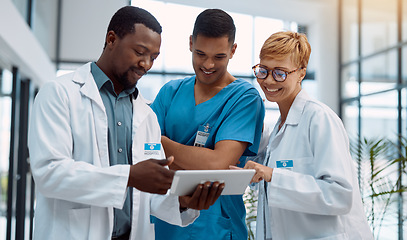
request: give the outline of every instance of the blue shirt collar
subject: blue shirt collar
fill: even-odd
[[[91,72],[95,80],[97,86],[99,90],[101,89],[106,82],[110,81],[110,80],[102,70],[97,66],[95,62],[92,62],[91,65]]]
[[[99,90],[100,91],[103,86],[106,86],[107,89],[113,93],[115,93],[114,91],[114,87],[112,82],[106,74],[97,66],[95,62],[92,62],[91,65],[91,72],[95,80],[97,86]],[[128,95],[133,94],[136,99],[138,92],[135,86],[134,88],[124,90],[125,94]],[[105,84],[108,82],[109,82],[109,84]]]

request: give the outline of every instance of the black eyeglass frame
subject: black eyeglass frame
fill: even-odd
[[[256,65],[252,67],[254,74],[256,78],[261,79],[263,80],[267,78],[270,72],[273,74],[271,74],[274,80],[278,82],[283,82],[287,79],[288,75],[304,68],[305,67],[301,67],[291,71],[287,71],[280,69],[268,69],[267,67],[260,64],[256,64]],[[258,77],[256,74],[256,68],[258,68],[260,67],[266,70],[266,76],[263,78]],[[285,78],[284,76],[283,80],[277,80],[275,76],[275,70],[277,70],[281,71],[285,73]]]

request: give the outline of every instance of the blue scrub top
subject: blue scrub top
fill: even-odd
[[[242,79],[238,79],[226,86],[216,95],[207,101],[197,105],[195,103],[194,90],[195,76],[171,81],[162,87],[151,107],[155,111],[161,128],[162,134],[177,142],[187,145],[194,146],[197,131],[207,128],[210,134],[204,146],[213,150],[217,142],[223,140],[235,140],[249,143],[240,161],[239,166],[244,166],[246,157],[255,155],[258,150],[265,112],[263,102],[257,90],[249,83]],[[163,239],[167,240],[174,239],[242,239],[247,240],[247,229],[245,221],[245,208],[241,194],[231,196],[222,196],[207,210],[202,210],[199,218],[192,224],[186,227],[179,227],[172,225],[153,217],[152,220],[155,224],[155,234],[157,240]]]

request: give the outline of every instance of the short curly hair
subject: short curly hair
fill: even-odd
[[[269,58],[281,60],[287,58],[288,56],[291,57],[291,61],[299,67],[306,68],[308,64],[309,59],[311,52],[311,47],[305,34],[295,32],[291,31],[282,31],[273,34],[265,41],[261,49],[259,57],[262,59]]]
[[[206,9],[198,15],[195,22],[192,36],[194,41],[198,37],[196,36],[201,35],[206,37],[217,38],[227,36],[228,38],[228,42],[233,44],[235,40],[236,28],[234,22],[232,18],[229,14],[224,11],[220,9]]]
[[[110,31],[114,31],[116,35],[120,38],[122,38],[126,35],[135,32],[135,24],[139,23],[144,25],[148,28],[159,34],[163,33],[162,32],[162,28],[160,24],[154,16],[150,13],[144,9],[132,6],[126,6],[119,9],[112,17],[110,21],[109,25],[107,29],[107,33]]]

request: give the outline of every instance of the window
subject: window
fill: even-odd
[[[407,0],[403,0],[401,1],[402,7],[402,35],[403,33],[402,39],[403,41],[407,41]]]
[[[341,0],[341,27],[342,31],[341,54],[341,77],[340,81],[342,93],[342,118],[351,139],[366,139],[372,141],[381,139],[394,141],[394,146],[403,144],[397,137],[407,138],[407,106],[406,102],[407,62],[407,0],[391,0],[387,1],[371,0]],[[399,203],[403,203],[403,197],[407,194],[380,195],[376,197],[376,204],[371,199],[371,191],[364,192],[362,186],[362,195],[367,197],[364,202],[368,215],[368,219],[374,231],[375,238],[382,239],[394,239],[398,236],[401,240],[405,234],[397,230],[405,228],[398,220],[399,216],[405,220],[405,214]],[[386,189],[390,182],[395,182],[401,176],[405,179],[406,175],[399,175],[398,164],[394,164],[379,175],[379,185],[375,182],[377,190]],[[397,153],[397,148],[392,148],[385,156],[375,160],[379,164],[387,164],[391,154]],[[361,185],[366,184],[372,175],[366,172],[361,174]],[[383,215],[383,202],[389,203],[386,215]],[[365,163],[359,163],[359,170],[364,168]],[[361,18],[361,24],[356,20]],[[359,30],[362,35],[358,37]],[[407,180],[403,180],[405,186]],[[383,197],[389,197],[383,201]],[[387,182],[382,182],[383,178]],[[358,81],[359,74],[361,79]]]
[[[12,75],[9,71],[0,69],[0,221],[0,232],[5,234],[6,230],[6,221],[2,221],[4,216],[6,216],[7,206],[7,189],[9,164],[10,142],[11,111],[11,96],[10,96],[12,89]]]
[[[390,50],[382,54],[367,59],[362,62],[362,67],[361,74],[362,72],[361,81],[361,94],[368,94],[373,92],[377,92],[396,87],[397,79],[397,50]]]
[[[397,0],[389,0],[385,1],[375,0],[362,0],[362,25],[360,26],[362,35],[361,37],[362,43],[362,55],[365,56],[392,46],[395,46],[397,42]]]
[[[342,88],[342,97],[349,98],[353,97],[357,97],[359,94],[358,70],[358,65],[356,64],[351,64],[351,65],[344,67],[342,71],[342,80],[341,84]]]
[[[387,92],[374,94],[361,98],[361,108],[362,130],[361,132],[363,137],[366,137],[371,139],[387,137],[389,139],[395,140],[397,137],[397,125],[398,113],[397,109],[398,97],[398,92],[395,90]]]
[[[341,29],[342,33],[341,37],[342,45],[342,61],[346,62],[357,59],[358,55],[358,33],[359,29],[358,22],[358,14],[357,1],[351,0],[342,0],[342,21]]]
[[[162,85],[170,80],[189,76],[194,74],[191,62],[191,54],[189,50],[189,37],[192,33],[195,20],[197,15],[205,9],[159,1],[145,0],[133,0],[132,5],[146,9],[154,15],[163,27],[161,53],[149,73],[140,80],[137,86],[144,97],[152,101],[155,97]],[[260,49],[266,39],[273,33],[283,30],[290,30],[297,31],[299,26],[295,23],[275,19],[228,12],[234,20],[236,27],[236,37],[237,49],[235,55],[230,61],[228,67],[229,72],[233,75],[247,80],[252,83],[258,89],[261,96],[263,96],[263,92],[259,87],[252,73],[251,67],[259,62],[259,57]],[[266,124],[274,125],[278,118],[279,114],[277,104],[266,101]],[[308,81],[302,85],[311,93],[316,89],[316,85],[314,81]],[[312,65],[313,60],[311,57],[309,65]],[[182,18],[177,16],[182,14]]]

